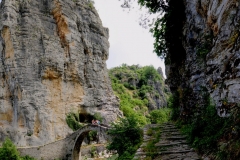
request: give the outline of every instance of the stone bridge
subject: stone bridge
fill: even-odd
[[[109,135],[106,134],[109,128],[104,126],[92,125],[87,125],[80,129],[63,139],[47,144],[43,146],[39,146],[26,148],[27,147],[17,149],[20,151],[21,155],[28,155],[35,158],[39,160],[54,160],[58,159],[63,160],[79,160],[79,156],[81,145],[83,140],[90,131],[96,131],[107,140],[108,139],[110,139]]]

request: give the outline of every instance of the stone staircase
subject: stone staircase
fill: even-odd
[[[186,137],[182,135],[173,123],[167,122],[169,123],[160,124],[162,125],[154,124],[146,125],[143,129],[144,132],[143,143],[137,151],[134,158],[136,160],[151,160],[152,158],[149,157],[149,155],[154,154],[153,158],[153,160],[199,160],[201,159],[195,151],[191,148],[189,146],[186,141]],[[154,153],[150,153],[145,151],[146,145],[147,145],[149,141],[154,139],[154,135],[155,133],[151,136],[148,135],[148,131],[150,128],[154,129],[158,128],[160,131],[160,139],[157,143],[156,142],[154,147],[156,147],[154,151]]]

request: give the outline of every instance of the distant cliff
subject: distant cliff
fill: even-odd
[[[42,145],[63,138],[72,131],[68,126],[66,122],[66,117],[68,113],[72,112],[80,114],[80,120],[86,122],[88,115],[99,113],[103,119],[103,123],[109,123],[115,120],[117,116],[121,116],[119,109],[119,103],[113,93],[109,79],[105,61],[108,59],[108,51],[109,47],[108,38],[108,29],[103,27],[98,15],[91,2],[86,0],[33,0],[29,1],[21,0],[2,0],[0,7],[0,115],[0,142],[7,136],[11,138],[19,146],[33,146]]]
[[[148,108],[143,115],[153,110],[159,109],[167,106],[167,99],[171,93],[169,87],[165,84],[165,80],[163,76],[162,70],[160,67],[156,70],[153,66],[147,66],[141,67],[137,65],[128,66],[124,64],[122,66],[113,68],[109,70],[109,75],[112,81],[112,86],[115,93],[119,96],[121,100],[120,105],[122,109],[127,105],[126,98],[125,96],[130,96],[133,102],[128,102],[134,105],[130,108],[132,108],[137,112],[143,110],[144,106]],[[140,102],[135,104],[134,99],[138,100]]]

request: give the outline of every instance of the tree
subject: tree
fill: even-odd
[[[107,149],[112,150],[116,150],[119,155],[118,159],[120,160],[131,159],[133,158],[134,154],[142,141],[142,130],[141,130],[137,121],[135,117],[131,116],[126,118],[121,118],[119,122],[115,123],[112,124],[112,128],[107,133],[113,137],[112,141],[107,147]]]
[[[154,51],[160,58],[165,59],[165,64],[176,63],[181,63],[185,58],[185,51],[182,45],[182,31],[185,20],[185,9],[183,0],[137,0],[139,5],[148,9],[148,14],[158,14],[157,19],[152,22],[152,25],[148,24],[150,23],[149,16],[144,16],[147,17],[141,20],[144,21],[139,23],[144,26],[149,25],[151,26],[150,31],[155,39],[154,46]],[[131,7],[132,0],[122,0],[123,2],[122,7],[127,8]]]
[[[27,155],[28,156],[21,157],[19,152],[18,151],[16,147],[13,143],[9,138],[8,139],[7,137],[3,143],[2,147],[0,149],[0,160],[33,160],[35,159],[31,157]]]
[[[20,160],[20,155],[16,148],[17,147],[13,144],[9,138],[5,138],[7,139],[3,142],[2,148],[0,148],[0,159],[3,160]]]

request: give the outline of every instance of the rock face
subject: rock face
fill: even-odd
[[[103,27],[98,15],[91,2],[84,0],[32,0],[28,1],[22,0],[3,0],[0,5],[0,94],[0,142],[7,136],[11,138],[19,146],[33,146],[42,145],[65,137],[72,132],[65,122],[66,115],[70,112],[76,112],[88,114],[100,113],[103,118],[103,123],[109,123],[122,114],[118,109],[119,103],[112,91],[105,62],[108,58],[108,51],[109,47],[108,38],[108,29]]]
[[[231,108],[240,102],[240,40],[239,36],[240,22],[240,8],[239,1],[235,0],[185,0],[185,10],[186,18],[185,25],[183,29],[183,43],[186,53],[186,58],[184,62],[177,66],[173,64],[167,67],[167,71],[168,83],[173,91],[177,90],[188,98],[181,103],[181,111],[187,113],[193,107],[202,106],[203,92],[207,92],[210,96],[217,108],[219,116],[227,116]]]

